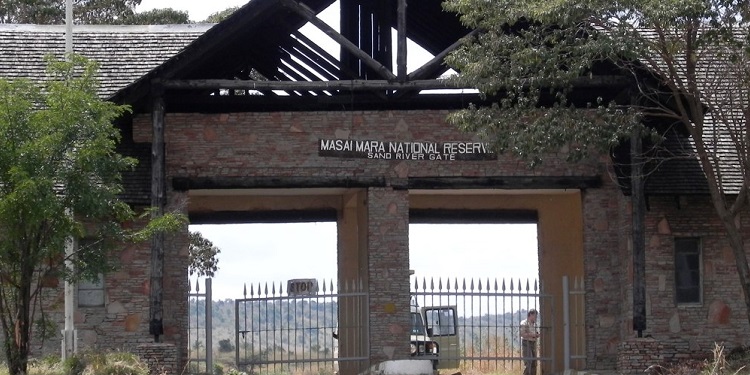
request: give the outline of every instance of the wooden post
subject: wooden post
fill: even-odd
[[[407,0],[398,0],[397,19],[397,30],[398,34],[397,47],[397,77],[400,82],[404,82],[407,78],[407,53],[406,20]]]
[[[640,128],[635,128],[631,136],[631,193],[632,215],[633,271],[633,328],[639,338],[646,328],[646,297],[645,274],[645,216],[646,207],[645,203],[643,165],[642,142]]]
[[[152,94],[152,167],[151,196],[152,218],[158,217],[164,214],[165,194],[165,161],[164,138],[164,108],[163,89],[160,84],[155,83]],[[155,342],[159,342],[164,331],[163,326],[163,280],[164,258],[164,234],[160,233],[152,237],[151,248],[150,308],[150,314],[149,333],[154,336]]]

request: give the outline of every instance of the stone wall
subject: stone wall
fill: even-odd
[[[409,358],[409,342],[407,338],[410,333],[411,323],[408,312],[410,311],[408,242],[408,193],[404,190],[395,190],[391,188],[369,188],[367,199],[368,208],[369,286],[370,336],[370,359],[373,364],[388,360]]]
[[[660,366],[663,362],[663,346],[656,340],[649,338],[643,338],[641,339],[634,339],[626,340],[620,343],[618,356],[617,369],[620,374],[629,375],[642,374],[651,366]]]
[[[628,217],[624,212],[628,210],[627,200],[622,195],[612,181],[605,180],[602,189],[589,189],[583,193],[584,239],[584,262],[586,301],[585,319],[586,323],[586,369],[603,370],[614,369],[617,363],[618,347],[621,341],[621,326],[626,319],[629,303],[626,299],[629,282],[629,270],[628,245],[627,235],[629,226]]]
[[[494,161],[386,160],[322,157],[318,154],[320,139],[345,139],[395,141],[470,141],[476,139],[444,121],[450,111],[410,111],[290,112],[212,114],[166,114],[165,131],[168,177],[383,177],[387,179],[426,176],[460,176],[469,177],[492,176],[587,176],[600,175],[601,160],[572,164],[565,161],[563,155],[550,155],[540,167],[529,169],[526,161],[504,156]],[[134,118],[134,142],[151,142],[150,115],[141,115]]]
[[[711,353],[716,342],[731,348],[750,344],[750,339],[746,334],[750,329],[745,313],[746,309],[737,273],[735,260],[723,228],[710,202],[702,197],[683,197],[676,199],[672,197],[653,197],[649,199],[650,209],[646,219],[647,259],[646,271],[647,299],[647,329],[643,334],[651,336],[663,345],[665,362],[692,357],[704,358]],[[677,304],[675,298],[674,237],[697,237],[701,239],[702,257],[702,299],[701,303]],[[743,227],[750,228],[747,214],[741,218]],[[745,233],[747,242],[750,233]]]
[[[722,226],[715,214],[713,207],[707,197],[649,197],[649,207],[646,217],[646,277],[647,327],[643,334],[650,339],[637,339],[632,328],[632,246],[628,236],[630,229],[629,202],[620,198],[620,204],[624,207],[619,226],[622,230],[621,236],[602,236],[609,225],[597,221],[605,211],[585,210],[596,228],[587,239],[586,251],[592,256],[586,256],[587,294],[587,317],[588,325],[587,366],[591,369],[610,369],[613,354],[617,354],[617,369],[640,372],[652,364],[666,365],[710,358],[716,343],[730,348],[749,345],[750,341],[743,333],[750,329],[745,318],[745,307],[733,255]],[[676,304],[675,299],[674,258],[674,241],[675,237],[699,237],[702,245],[702,302],[693,304]],[[587,192],[585,201],[603,207],[609,207],[593,198],[600,197],[614,205],[617,199],[607,198],[597,190]],[[642,363],[643,357],[637,351],[638,345],[657,346],[657,350]],[[619,328],[619,334],[613,334],[609,329],[601,333],[600,328],[614,324]],[[746,216],[741,218],[746,229],[749,224]],[[612,252],[612,248],[620,248],[619,255]],[[615,239],[620,243],[601,243]]]
[[[630,201],[609,177],[612,172],[604,169],[606,158],[575,164],[564,162],[564,155],[550,155],[540,167],[530,170],[524,162],[504,155],[496,161],[383,160],[323,157],[318,155],[319,139],[347,139],[397,141],[452,141],[473,139],[445,122],[448,111],[414,111],[237,113],[233,114],[166,114],[166,141],[168,182],[174,177],[239,179],[258,177],[289,178],[383,178],[385,186],[368,190],[369,245],[375,251],[369,255],[371,281],[388,271],[386,257],[405,258],[406,230],[401,229],[408,223],[408,197],[397,189],[409,177],[556,176],[602,176],[603,187],[582,192],[584,216],[584,262],[586,285],[586,307],[587,367],[595,369],[616,369],[622,355],[620,345],[632,337],[632,251],[630,241]],[[687,348],[695,354],[710,350],[715,340],[736,344],[748,344],[741,333],[749,330],[742,316],[743,308],[730,250],[706,197],[650,197],[646,224],[647,246],[647,333],[661,343],[667,360]],[[704,240],[704,301],[698,306],[675,306],[673,294],[673,240],[675,236],[698,236]],[[374,331],[373,338],[382,337],[384,343],[372,347],[373,357],[387,358],[398,355],[400,344],[379,330],[396,330],[404,322],[387,314],[407,303],[408,277],[397,275],[393,285],[369,286],[372,292],[396,292],[392,295],[375,296],[371,306],[374,319],[385,324]],[[150,142],[150,116],[141,114],[134,121],[134,141]],[[175,293],[184,293],[177,272],[184,265],[176,263],[174,278]],[[183,340],[176,320],[170,339]],[[394,263],[394,274],[407,269],[408,265]],[[383,226],[396,230],[394,235],[378,232]],[[174,305],[175,315],[182,307]],[[168,298],[178,302],[177,295]]]
[[[149,343],[147,344],[141,344],[136,347],[134,351],[139,358],[148,365],[151,375],[176,375],[181,373],[178,366],[178,352],[174,344],[164,343]]]

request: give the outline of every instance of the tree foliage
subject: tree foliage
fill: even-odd
[[[0,23],[58,24],[65,24],[65,1],[55,0],[5,0],[0,3]],[[121,24],[123,20],[133,15],[135,7],[140,4],[142,0],[73,0],[74,24]]]
[[[128,25],[185,24],[190,23],[188,13],[170,8],[157,9],[136,13],[135,8],[140,4],[142,0],[73,0],[73,16],[75,24],[123,24]],[[0,4],[0,23],[33,24],[65,24],[65,0],[2,0]]]
[[[217,23],[221,22],[232,14],[241,7],[237,6],[236,7],[232,7],[225,9],[221,11],[210,14],[204,22],[207,23]]]
[[[155,233],[184,226],[184,218],[170,214],[149,222],[143,229],[132,229],[126,224],[140,219],[132,209],[118,198],[122,190],[120,172],[133,166],[134,160],[115,153],[115,147],[119,139],[119,131],[111,123],[129,108],[100,100],[97,95],[96,64],[77,55],[69,55],[69,61],[50,60],[47,75],[40,84],[21,79],[11,81],[0,78],[0,319],[5,339],[3,346],[11,375],[26,373],[34,318],[39,306],[41,293],[46,280],[62,277],[67,280],[93,279],[115,267],[113,251],[127,242],[149,238]],[[69,239],[85,239],[75,253],[66,259],[66,244]],[[65,266],[65,260],[72,262],[72,269]]]
[[[189,268],[189,275],[195,274],[199,276],[213,277],[218,268],[218,260],[217,256],[220,252],[220,249],[214,245],[211,241],[203,237],[200,232],[190,232],[189,237],[189,257],[190,261]]]
[[[750,321],[750,276],[739,214],[748,209],[748,177],[750,173],[750,138],[748,134],[750,91],[750,2],[738,0],[628,0],[615,2],[604,0],[497,0],[448,0],[443,4],[447,10],[458,12],[463,23],[482,32],[448,57],[449,64],[460,72],[458,80],[474,84],[485,94],[498,100],[491,108],[474,107],[452,114],[449,120],[495,142],[499,151],[508,151],[537,160],[544,151],[556,151],[564,145],[579,147],[612,145],[641,116],[689,133],[694,144],[694,153],[688,157],[698,160],[707,179],[712,203],[723,224],[733,251]],[[590,111],[572,110],[570,92],[576,83],[594,77],[598,66],[611,63],[634,80],[627,111],[603,102],[589,103]]]
[[[162,9],[155,9],[143,12],[133,14],[125,18],[122,23],[129,25],[154,25],[177,24],[186,24],[190,23],[189,15],[186,11],[175,10],[171,8],[164,8]]]

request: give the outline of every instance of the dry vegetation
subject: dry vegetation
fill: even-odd
[[[53,356],[46,357],[40,360],[31,360],[29,366],[28,375],[149,375],[149,370],[146,364],[140,361],[136,355],[130,353],[120,352],[113,352],[109,353],[83,353],[62,362],[59,357]],[[4,364],[0,364],[0,375],[8,375],[8,369]]]
[[[711,360],[689,360],[667,365],[661,365],[657,364],[649,367],[645,372],[651,375],[750,375],[750,348],[744,347],[736,348],[727,353],[722,345],[715,344]]]

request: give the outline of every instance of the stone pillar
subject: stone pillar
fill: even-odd
[[[663,346],[659,342],[652,338],[633,338],[620,343],[618,350],[617,370],[621,374],[643,374],[648,367],[654,365],[662,365],[664,360],[663,355]]]
[[[163,325],[164,331],[163,342],[172,343],[176,348],[177,367],[183,369],[187,362],[189,316],[188,297],[189,289],[188,280],[189,250],[189,230],[186,223],[182,229],[167,234],[164,249],[163,296],[163,310],[164,314]],[[187,193],[169,190],[167,211],[179,213],[187,216]]]
[[[366,190],[352,190],[342,196],[342,206],[339,211],[338,224],[338,290],[340,294],[344,290],[350,292],[354,289],[358,292],[367,291],[367,229]],[[338,358],[357,357],[364,357],[369,355],[366,351],[368,339],[368,316],[369,306],[364,306],[361,297],[352,297],[340,296],[338,302]],[[356,361],[340,361],[338,371],[340,375],[359,374],[367,368],[367,364]]]
[[[370,329],[370,364],[375,365],[383,361],[393,359],[405,359],[409,357],[410,305],[408,228],[409,222],[409,212],[408,191],[386,188],[369,188],[367,193],[368,227],[368,261]]]
[[[141,344],[136,347],[135,353],[142,361],[148,365],[150,374],[155,375],[178,375],[177,360],[177,351],[175,345],[168,343],[148,343],[146,344]]]

